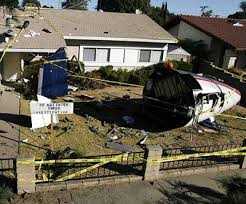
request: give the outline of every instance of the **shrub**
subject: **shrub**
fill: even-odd
[[[174,65],[174,67],[175,69],[189,72],[192,72],[193,68],[193,64],[181,61],[173,61]]]
[[[71,74],[74,73],[81,75],[83,74],[85,70],[84,67],[84,63],[80,61],[81,62],[75,61],[73,61],[69,60],[68,63],[68,68],[67,66],[68,71],[71,71]]]
[[[13,194],[12,190],[10,190],[12,189],[6,186],[2,186],[1,188],[0,186],[0,200],[6,199],[10,198]]]

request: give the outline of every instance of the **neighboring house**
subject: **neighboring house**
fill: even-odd
[[[210,52],[209,59],[217,66],[225,68],[236,67],[242,68],[246,68],[246,20],[225,19],[221,18],[213,18],[194,16],[189,16],[181,15],[173,19],[166,25],[166,29],[174,36],[181,40],[186,39],[190,39],[194,41],[198,41],[202,40],[207,46],[207,48]]]
[[[179,46],[169,45],[168,48],[167,56],[166,60],[170,60],[170,61],[174,60],[179,61],[190,62],[191,60],[191,54],[186,51],[181,47]]]
[[[18,39],[9,50],[2,64],[1,72],[5,80],[17,79],[19,72],[23,66],[23,62],[33,53],[45,54],[52,53],[60,47],[66,47],[68,56],[70,58],[75,55],[79,60],[84,62],[86,71],[90,71],[106,65],[112,65],[117,68],[118,67],[129,69],[146,66],[166,60],[168,44],[177,42],[176,38],[162,28],[147,16],[142,14],[138,15],[134,14],[86,11],[58,9],[42,9],[31,18],[26,18],[30,23],[28,28]],[[30,31],[34,31],[39,34],[29,38]],[[5,42],[0,43],[0,50],[7,46]],[[1,26],[0,31],[4,32],[9,28]],[[31,11],[21,12],[19,9],[15,13],[26,14]],[[1,17],[0,23],[5,23],[5,19]],[[18,29],[14,28],[14,32],[17,33]]]

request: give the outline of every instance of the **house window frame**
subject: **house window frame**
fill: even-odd
[[[161,54],[159,62],[161,62],[164,54],[164,50],[162,49],[140,49],[139,52],[138,62],[141,63],[152,63],[151,59],[152,57],[153,52],[156,51],[160,51],[161,53]],[[140,61],[141,55],[141,51],[150,51],[149,61]],[[157,61],[156,63],[158,63]]]
[[[86,62],[102,63],[106,63],[110,62],[110,54],[111,48],[105,47],[106,48],[98,47],[83,47],[83,61]],[[103,50],[101,49],[108,50],[107,55],[107,57],[106,62],[98,62],[97,59],[97,51],[99,50]],[[94,49],[95,51],[94,56],[94,60],[92,61],[84,60],[85,49]]]

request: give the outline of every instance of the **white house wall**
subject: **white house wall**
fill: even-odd
[[[111,65],[116,68],[123,68],[128,69],[139,68],[144,66],[148,66],[156,63],[158,62],[139,62],[140,50],[151,50],[153,51],[158,50],[163,52],[161,61],[165,61],[166,60],[167,52],[168,47],[167,44],[147,43],[143,44],[143,43],[139,44],[135,43],[129,43],[123,42],[119,44],[112,44],[104,42],[96,42],[92,43],[84,42],[78,42],[72,41],[73,46],[69,45],[67,46],[71,48],[68,48],[67,50],[70,57],[78,50],[79,50],[79,54],[78,54],[80,61],[84,62],[85,66],[85,71],[91,71],[99,68],[103,66]],[[88,61],[84,61],[83,59],[84,53],[83,55],[84,49],[84,48],[109,49],[110,56],[109,57],[109,62]]]
[[[67,46],[67,56],[70,60],[73,56],[76,56],[78,59],[79,55],[79,46]]]

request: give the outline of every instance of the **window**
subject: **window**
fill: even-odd
[[[83,61],[87,61],[88,63],[88,61],[93,62],[104,63],[109,61],[109,55],[110,53],[108,48],[84,48],[83,59]]]
[[[162,59],[162,53],[164,53],[160,50],[152,50],[151,53],[151,62],[157,63],[161,61]]]
[[[96,62],[103,63],[108,62],[109,60],[109,49],[105,48],[107,49],[102,48],[104,49],[101,48],[99,49],[97,49],[96,52]]]
[[[151,50],[140,50],[140,55],[139,62],[150,62],[151,52]]]
[[[83,53],[83,61],[96,61],[96,49],[94,48],[84,48]]]
[[[157,63],[161,61],[162,59],[163,51],[161,50],[140,50],[140,53],[139,62],[152,62]]]

